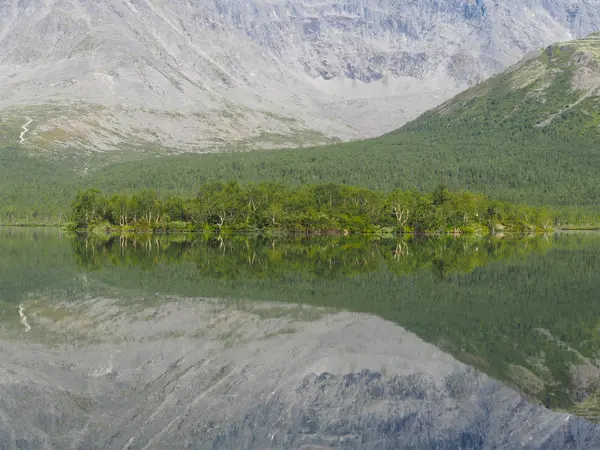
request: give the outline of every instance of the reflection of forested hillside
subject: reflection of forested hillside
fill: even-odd
[[[73,259],[71,246],[68,239],[57,229],[46,228],[34,229],[12,228],[0,228],[0,315],[13,314],[16,310],[15,304],[28,298],[30,294],[34,295],[42,291],[48,292],[57,289],[63,290],[72,288],[76,275],[80,270]]]
[[[102,238],[81,236],[73,241],[75,259],[84,269],[93,270],[107,264],[123,266],[136,266],[147,269],[175,263],[194,263],[199,276],[221,279],[267,278],[278,279],[288,275],[300,275],[310,278],[325,278],[330,279],[364,274],[378,270],[388,270],[399,275],[409,275],[422,270],[431,270],[443,277],[454,272],[467,272],[492,261],[524,256],[531,253],[544,252],[551,248],[556,241],[548,237],[515,236],[484,239],[473,237],[434,237],[418,236],[401,239],[365,239],[358,237],[326,237],[270,238],[257,236],[226,239],[181,235],[175,237],[134,235],[127,237],[113,235]]]
[[[599,370],[594,361],[600,350],[600,303],[597,296],[600,267],[600,234],[578,234],[480,239],[470,237],[418,238],[403,240],[371,240],[337,237],[282,239],[253,238],[229,240],[207,239],[197,236],[108,237],[92,239],[60,237],[57,231],[3,231],[0,240],[0,298],[3,314],[15,315],[18,302],[64,299],[72,301],[83,297],[108,295],[140,302],[164,301],[156,293],[195,297],[212,297],[311,304],[373,314],[395,322],[453,353],[461,360],[514,385],[553,407],[566,407],[594,390]]]
[[[184,295],[295,302],[346,309],[374,314],[396,322],[493,376],[509,382],[553,407],[563,407],[583,398],[586,391],[594,389],[594,374],[600,371],[593,361],[600,349],[597,328],[600,321],[600,305],[597,301],[597,274],[600,270],[600,235],[573,234],[502,239],[434,238],[371,241],[345,238],[274,240],[259,238],[223,241],[217,239],[175,240],[157,237],[128,239],[110,237],[104,241],[80,239],[75,242],[74,251],[79,263],[105,282],[148,292],[163,292]],[[592,377],[582,381],[572,370],[579,366]]]

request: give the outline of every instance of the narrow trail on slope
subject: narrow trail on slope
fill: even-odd
[[[25,142],[24,138],[25,134],[29,131],[28,126],[32,123],[32,119],[28,117],[25,118],[28,120],[26,124],[22,125],[22,128],[23,130],[20,135],[20,144],[22,144]]]
[[[21,324],[25,327],[25,331],[27,332],[31,331],[31,327],[28,322],[27,317],[24,312],[24,308],[22,304],[20,305],[19,306],[19,312],[20,320]]]

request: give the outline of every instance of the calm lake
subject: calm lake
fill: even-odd
[[[0,229],[0,448],[456,448],[600,448],[600,273],[600,233],[566,233],[530,236],[370,239],[351,237],[291,238],[277,237],[206,238],[201,235],[74,237],[55,229]]]

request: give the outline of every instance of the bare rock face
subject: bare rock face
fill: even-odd
[[[151,142],[175,149],[203,151],[240,141],[245,147],[294,146],[376,135],[400,126],[403,122],[450,97],[454,93],[509,66],[533,48],[586,35],[600,28],[600,0],[461,0],[437,1],[353,0],[342,2],[327,0],[286,1],[282,0],[170,0],[0,0],[0,125],[6,128],[26,117],[33,119],[24,145],[39,149],[73,147],[101,150],[137,148]]]

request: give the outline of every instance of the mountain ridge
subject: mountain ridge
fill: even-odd
[[[195,156],[110,166],[98,172],[90,184],[110,191],[112,181],[138,169],[143,176],[134,175],[128,179],[127,189],[141,189],[150,185],[160,190],[177,190],[180,185],[193,190],[200,186],[198,180],[233,179],[247,182],[276,180],[301,184],[335,182],[384,190],[398,188],[431,191],[441,180],[455,190],[470,190],[513,202],[596,207],[600,189],[597,183],[600,139],[600,35],[594,34],[581,40],[554,44],[531,55],[507,70],[469,89],[394,131],[377,138],[311,149]],[[172,173],[178,173],[178,182],[168,181]]]
[[[34,151],[53,149],[149,152],[155,145],[171,151],[211,151],[231,147],[248,148],[316,145],[341,140],[371,137],[387,132],[474,83],[496,73],[533,48],[600,29],[600,2],[596,0],[547,2],[540,0],[514,0],[502,3],[489,0],[397,3],[390,0],[355,0],[343,2],[308,0],[300,4],[282,0],[217,0],[210,2],[179,0],[166,3],[153,0],[46,0],[4,0],[0,20],[0,117],[20,129],[24,116],[34,119],[26,146]]]
[[[68,206],[78,190],[94,187],[109,193],[154,189],[161,195],[191,195],[208,182],[235,180],[241,183],[271,181],[293,184],[340,183],[380,190],[411,189],[430,192],[442,181],[452,190],[482,193],[494,199],[526,204],[564,206],[566,217],[578,216],[575,222],[582,223],[581,214],[597,214],[600,186],[597,182],[600,141],[600,70],[600,35],[595,33],[584,39],[549,45],[501,73],[463,92],[454,98],[394,131],[376,138],[321,147],[196,155],[162,156],[159,149],[153,158],[151,149],[119,155],[114,153],[28,152],[27,145],[35,126],[36,116],[31,124],[25,115],[12,123],[11,134],[15,140],[22,132],[26,145],[11,144],[0,152],[0,221],[21,223],[60,222],[66,217]]]
[[[445,120],[444,126],[449,127],[464,126],[467,114],[472,122],[470,126],[474,129],[478,126],[489,128],[516,126],[515,121],[523,121],[518,128],[531,127],[542,131],[552,128],[562,127],[564,133],[576,131],[600,131],[600,118],[596,112],[597,108],[600,104],[600,33],[593,33],[583,39],[552,44],[540,51],[530,54],[518,63],[486,81],[466,90],[392,133],[399,133],[412,130],[424,129],[431,120]],[[586,129],[568,128],[569,120],[582,119],[580,115],[587,116],[584,123],[580,124]]]

